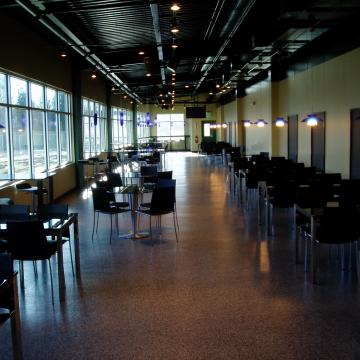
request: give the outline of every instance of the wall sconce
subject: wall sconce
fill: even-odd
[[[262,119],[258,119],[254,124],[258,126],[260,128],[264,127],[267,123],[268,124],[267,122]]]
[[[250,125],[254,124],[249,120],[243,120],[243,123],[244,127],[248,128],[252,126]]]
[[[321,121],[321,119],[314,114],[310,114],[300,122],[304,122],[308,125],[306,126],[314,127],[312,126],[317,126],[319,121]]]
[[[277,126],[275,127],[284,127],[287,122],[283,117],[277,117],[279,118],[275,118],[277,119],[272,122]]]

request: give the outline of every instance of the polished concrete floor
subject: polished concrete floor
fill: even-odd
[[[61,200],[70,204],[71,210],[80,213],[81,268],[82,272],[81,282],[72,277],[67,245],[65,249],[66,302],[61,306],[55,291],[55,306],[52,305],[47,268],[40,265],[38,278],[35,278],[31,263],[26,265],[26,290],[20,293],[20,304],[24,359],[286,359],[360,359],[360,299],[356,278],[350,273],[325,269],[325,280],[322,286],[313,285],[304,273],[302,265],[295,265],[293,232],[283,211],[277,218],[276,236],[268,238],[257,222],[256,209],[253,205],[243,208],[229,192],[225,168],[205,157],[183,153],[172,154],[167,157],[167,168],[173,170],[177,183],[177,203],[181,235],[177,244],[173,231],[171,215],[163,220],[164,231],[161,238],[134,240],[115,238],[109,245],[109,218],[102,217],[97,237],[91,242],[92,202],[85,194],[72,194]],[[11,359],[10,326],[0,328],[0,359]],[[129,215],[125,214],[120,217],[120,231],[125,232],[130,228]],[[149,222],[143,221],[142,228],[146,227]],[[55,272],[55,290],[57,284]]]

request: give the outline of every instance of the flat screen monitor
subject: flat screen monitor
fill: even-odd
[[[186,107],[186,118],[206,118],[206,108],[204,107]]]

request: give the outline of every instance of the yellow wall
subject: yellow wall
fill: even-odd
[[[345,178],[349,176],[350,149],[350,109],[360,107],[360,48],[359,48],[289,78],[279,83],[279,112],[284,115],[299,114],[299,121],[312,112],[326,111],[326,139],[325,143],[326,155],[326,162],[325,171],[330,172],[341,172]],[[303,161],[309,166],[311,159],[311,137],[310,129],[303,123],[299,122],[299,161]],[[285,131],[279,140],[279,152],[283,155],[287,155],[287,135]]]
[[[270,121],[272,114],[272,101],[271,92],[272,88],[270,80],[265,80],[247,89],[247,96],[238,99],[239,115],[239,126],[243,126],[241,122],[243,120],[248,120],[255,121],[259,119],[263,119],[270,123],[261,129],[254,125],[245,129],[246,154],[255,154],[264,151],[271,153],[271,142],[272,138]]]

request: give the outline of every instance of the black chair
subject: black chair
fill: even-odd
[[[22,288],[24,288],[24,276],[23,261],[29,261],[48,260],[48,262],[50,273],[52,296],[52,300],[54,299],[53,288],[52,271],[50,259],[57,251],[57,246],[56,242],[49,242],[46,237],[46,233],[42,221],[16,221],[14,222],[7,222],[6,237],[8,241],[8,250],[14,260],[19,260],[20,283]]]
[[[336,245],[341,245],[354,243],[355,247],[356,270],[359,272],[359,263],[358,242],[360,235],[360,229],[359,224],[360,220],[359,209],[356,207],[327,207],[323,209],[323,214],[317,220],[316,224],[314,224],[315,230],[315,238],[312,240],[314,248],[312,253],[313,259],[313,283],[319,283],[318,275],[320,266],[320,248],[321,244]],[[342,246],[342,261],[344,261],[344,249]]]
[[[343,180],[341,181],[341,185],[339,193],[339,200],[340,206],[348,206],[346,207],[359,206],[360,204],[360,179],[349,179],[351,180],[346,179],[348,180]]]
[[[43,222],[49,221],[53,219],[66,220],[69,216],[68,209],[68,205],[64,204],[46,204],[38,207],[37,212],[37,218]],[[69,241],[69,247],[71,263],[73,276],[74,276],[74,268],[73,261],[72,248],[70,238],[70,230],[69,228],[62,233],[63,243]]]
[[[151,217],[154,216],[158,217],[160,230],[161,232],[161,218],[163,215],[173,213],[173,219],[176,238],[178,242],[177,226],[176,222],[175,209],[175,186],[169,186],[167,187],[156,187],[153,192],[149,209],[142,209],[138,210],[138,213],[146,215],[150,217],[150,233],[152,238],[152,226]]]
[[[17,286],[17,272],[14,272],[13,267],[13,262],[10,254],[0,254],[0,310],[1,308],[0,317],[0,326],[9,319],[11,323],[11,330],[13,354],[13,359],[23,359],[22,348],[19,305]]]
[[[288,181],[279,181],[273,184],[273,189],[269,190],[269,194],[267,194],[267,198],[268,214],[267,221],[268,235],[272,234],[272,213],[273,208],[289,208],[293,209],[296,197],[296,185],[294,181]]]
[[[160,179],[172,179],[172,173],[174,172],[170,171],[159,171],[161,172],[157,172],[157,177],[158,181]]]
[[[127,201],[116,201],[115,192],[115,188],[119,187],[119,188],[123,186],[123,183],[120,174],[116,173],[107,173],[106,176],[106,180],[100,181],[96,181],[96,187],[100,188],[101,187],[106,189],[109,193],[109,197],[110,197],[113,204],[114,205],[119,206],[117,207],[125,208],[129,207],[129,202]]]
[[[110,242],[111,244],[112,232],[112,222],[114,214],[115,216],[115,220],[117,229],[118,231],[118,214],[126,212],[131,209],[125,209],[120,207],[113,204],[114,194],[107,191],[106,188],[100,187],[92,188],[93,201],[94,211],[92,235],[92,240],[93,240],[95,229],[95,218],[97,214],[96,229],[96,233],[98,228],[99,218],[100,213],[106,214],[110,215],[111,226],[110,227]]]
[[[155,185],[157,181],[157,166],[141,166],[140,169],[140,174],[143,180],[143,182],[144,186],[149,185]]]
[[[0,224],[4,224],[8,221],[30,221],[30,206],[26,205],[0,205]],[[8,242],[6,238],[6,229],[0,229],[0,234],[1,238],[0,243],[0,252],[7,251],[8,247]]]

